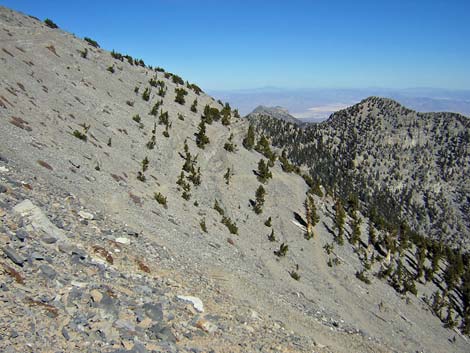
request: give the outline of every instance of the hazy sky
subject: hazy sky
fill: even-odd
[[[94,1],[0,0],[0,4],[40,18],[51,18],[62,28],[79,36],[88,36],[98,41],[104,47],[144,59],[147,64],[161,66],[206,89],[229,89],[274,86],[293,88],[306,87],[436,87],[456,89],[470,89],[470,0],[394,0],[307,1],[293,0],[276,1],[186,0]]]

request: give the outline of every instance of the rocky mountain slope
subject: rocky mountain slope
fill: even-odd
[[[403,221],[417,231],[450,244],[468,249],[470,244],[470,121],[467,117],[451,113],[420,113],[407,109],[396,102],[385,98],[371,97],[358,104],[334,114],[324,123],[310,125],[304,129],[286,125],[270,118],[252,120],[259,129],[270,136],[274,144],[285,149],[288,156],[298,164],[307,166],[317,180],[332,189],[336,189],[345,199],[354,193],[370,209],[375,208],[383,218],[396,225]]]
[[[468,260],[449,280],[451,256],[435,257],[431,280],[418,277],[421,267],[413,261],[416,246],[390,240],[386,231],[374,227],[358,210],[341,216],[338,200],[308,192],[312,181],[293,172],[284,156],[277,159],[264,138],[247,139],[248,123],[227,105],[213,100],[197,87],[160,68],[154,68],[130,56],[104,50],[90,38],[81,39],[34,18],[0,7],[0,336],[0,350],[7,352],[29,351],[106,352],[467,352],[469,346],[465,333],[468,326]],[[398,244],[409,261],[394,269],[402,257],[388,250]],[[443,293],[439,309],[427,299],[434,293]],[[377,231],[375,246],[369,246],[367,233]],[[447,307],[453,321],[438,314]],[[400,288],[409,282],[415,283],[415,291]],[[390,271],[380,279],[372,274]],[[340,234],[349,241],[340,245]],[[357,240],[358,218],[362,220]]]
[[[300,120],[289,114],[288,110],[281,107],[275,107],[257,106],[249,115],[250,117],[254,118],[265,115],[281,120],[298,125],[303,125],[304,123]]]

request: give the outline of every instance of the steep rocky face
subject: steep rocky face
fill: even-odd
[[[256,119],[260,116],[266,115],[274,118],[301,126],[305,124],[304,123],[290,114],[287,109],[280,107],[274,107],[258,106],[249,114],[245,117],[250,120],[252,119]]]
[[[255,122],[259,129],[269,135],[275,145],[285,149],[293,160],[309,168],[313,176],[326,185],[337,190],[346,198],[351,194],[356,194],[370,210],[374,208],[390,222],[397,224],[403,221],[417,231],[437,239],[447,240],[449,244],[468,247],[470,243],[470,142],[469,119],[458,114],[448,113],[420,113],[407,109],[396,102],[388,99],[371,97],[354,106],[333,114],[328,121],[302,129],[285,125],[269,118]]]
[[[468,291],[460,267],[457,276],[446,276],[447,260],[434,255],[434,277],[424,280],[419,262],[405,261],[398,267],[402,258],[413,259],[417,246],[392,242],[384,230],[376,229],[358,210],[342,212],[337,199],[311,194],[305,199],[309,186],[283,156],[276,158],[265,139],[253,137],[254,149],[245,148],[248,124],[226,105],[204,94],[197,86],[159,68],[148,67],[142,60],[101,49],[91,38],[85,41],[34,19],[0,7],[0,302],[0,350],[7,352],[35,350],[134,352],[257,352],[381,352],[417,350],[467,352],[467,340],[443,325],[443,318],[432,312],[427,298],[437,291],[446,295],[441,311],[449,306],[458,328],[465,329]],[[369,246],[367,232],[377,231],[377,246]],[[390,276],[378,277],[385,260]],[[398,243],[402,255],[386,252]],[[413,288],[404,287],[404,283],[414,283],[417,295],[410,294]],[[339,232],[345,238],[340,246]]]

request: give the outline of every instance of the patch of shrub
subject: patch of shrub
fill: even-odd
[[[290,271],[289,273],[291,277],[292,278],[297,281],[301,280],[300,279],[300,275],[295,271]]]
[[[155,193],[154,196],[155,200],[160,204],[164,206],[164,208],[167,208],[167,197],[166,197],[162,194],[159,192],[157,193]]]
[[[184,80],[179,76],[175,74],[172,74],[172,79],[173,83],[178,84],[184,85]]]
[[[234,222],[228,217],[227,216],[223,216],[221,222],[223,224],[226,226],[231,234],[238,234],[238,228]]]
[[[75,136],[77,138],[86,142],[87,140],[87,136],[83,133],[78,130],[74,130],[73,132],[73,136]]]
[[[175,91],[176,95],[175,98],[175,102],[180,103],[178,104],[184,105],[185,103],[185,99],[184,97],[189,93],[183,88],[176,88]]]
[[[279,257],[283,257],[286,256],[288,249],[288,245],[284,243],[283,242],[280,246],[280,248],[278,250],[274,251],[274,254]]]
[[[213,208],[222,216],[224,216],[225,212],[224,211],[220,206],[217,200],[215,200]]]
[[[203,218],[200,222],[200,226],[202,231],[206,233],[208,232],[207,230],[206,221],[205,223],[205,218]]]
[[[56,24],[51,20],[48,18],[47,17],[44,21],[44,22],[48,28],[55,29],[59,28],[57,24]]]
[[[100,45],[94,40],[88,37],[85,37],[84,40],[90,45],[96,48],[100,48]]]
[[[149,101],[150,97],[151,89],[147,87],[144,91],[142,95],[142,99],[145,101]]]

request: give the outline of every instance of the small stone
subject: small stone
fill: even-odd
[[[25,261],[25,259],[13,249],[11,247],[7,246],[6,245],[3,249],[3,251],[5,254],[11,261],[20,266],[23,266],[23,264]]]
[[[64,326],[61,331],[62,336],[68,341],[69,339],[70,341],[70,336],[66,328]]]
[[[47,236],[42,238],[41,237],[42,242],[46,243],[47,244],[53,244],[57,242],[57,238],[51,236]]]
[[[15,234],[16,238],[22,242],[28,237],[28,233],[23,229],[18,229],[20,230],[17,230]]]
[[[156,337],[156,338],[167,342],[176,343],[176,338],[169,327],[160,325],[161,324],[156,324],[151,327],[148,330],[149,337],[152,338]]]
[[[130,322],[126,320],[120,319],[119,319],[114,322],[114,326],[119,329],[123,329],[129,331],[135,331],[135,325],[134,325]]]
[[[94,219],[94,215],[88,212],[84,211],[79,211],[78,214],[81,218],[88,220],[92,220]]]
[[[158,303],[158,304],[147,303],[142,306],[145,312],[145,313],[148,317],[154,321],[155,321],[159,322],[163,320],[163,311],[162,304]]]
[[[51,280],[53,280],[56,276],[56,272],[53,268],[49,266],[44,264],[45,265],[41,265],[39,268],[42,274]]]
[[[204,312],[204,308],[201,299],[198,298],[193,296],[184,296],[178,295],[177,298],[184,301],[192,303],[193,307],[199,312],[201,313]]]
[[[3,166],[0,166],[0,172],[6,172],[4,173],[9,172],[9,169]]]
[[[93,302],[98,303],[103,299],[103,296],[98,290],[94,289],[90,291],[90,294],[93,300]]]
[[[29,257],[30,261],[39,260],[44,260],[45,258],[45,256],[44,255],[39,253],[40,252],[33,252]]]
[[[115,239],[115,241],[118,243],[126,245],[129,245],[131,241],[130,240],[130,239],[124,237],[120,237]]]
[[[3,185],[0,184],[0,193],[6,193],[7,192],[7,188]]]

